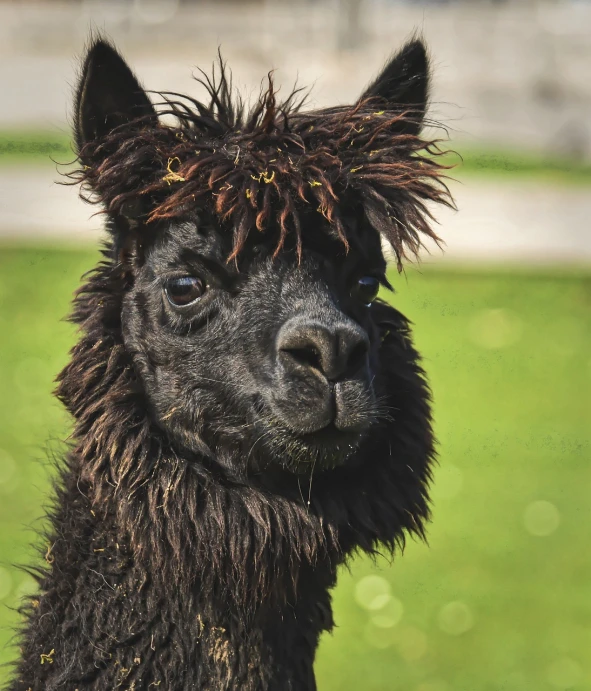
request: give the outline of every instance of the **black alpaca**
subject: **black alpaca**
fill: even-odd
[[[420,138],[428,91],[428,63],[422,42],[409,42],[354,105],[306,112],[295,94],[278,105],[272,83],[251,111],[236,103],[223,64],[217,81],[205,79],[211,101],[206,104],[175,94],[165,94],[158,114],[125,62],[111,46],[99,39],[87,52],[77,96],[75,134],[81,166],[75,177],[104,210],[110,237],[103,258],[76,295],[73,317],[81,336],[60,379],[57,394],[76,419],[72,446],[59,475],[38,577],[40,594],[26,604],[20,660],[8,689],[22,691],[139,689],[278,690],[309,691],[316,688],[312,663],[320,634],[332,627],[330,595],[339,565],[357,548],[371,553],[381,545],[392,551],[410,533],[421,535],[428,512],[427,488],[433,451],[428,390],[404,316],[375,297],[380,284],[388,288],[380,237],[389,240],[399,262],[421,246],[421,233],[436,239],[428,224],[427,201],[449,202],[435,143]]]

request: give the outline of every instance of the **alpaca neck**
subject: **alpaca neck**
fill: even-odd
[[[124,513],[102,493],[102,510],[96,503],[97,490],[85,478],[86,471],[76,455],[70,458],[54,516],[45,572],[41,579],[41,594],[34,604],[24,642],[20,676],[27,684],[21,688],[57,689],[62,684],[82,689],[129,688],[212,689],[295,689],[315,689],[312,667],[319,634],[332,625],[328,590],[334,583],[334,569],[325,561],[304,565],[296,571],[276,571],[262,578],[263,566],[251,560],[229,564],[230,551],[219,550],[220,530],[210,535],[212,544],[198,540],[189,521],[182,532],[165,532],[165,522],[153,525],[153,535],[130,531],[127,520],[132,512],[140,526],[149,496],[140,492],[131,498]],[[233,535],[231,521],[225,537],[227,543],[248,541],[248,535]],[[148,546],[161,542],[161,552],[139,549],[135,541],[141,538]],[[52,662],[39,666],[40,655],[50,655]],[[196,489],[178,485],[181,495]],[[163,564],[159,559],[168,550],[169,563]],[[169,514],[173,523],[179,514]],[[186,483],[193,475],[182,476]],[[114,500],[116,490],[109,485]],[[171,544],[182,539],[186,544]]]
[[[59,381],[58,395],[75,419],[75,447],[64,465],[43,553],[47,563],[39,570],[40,594],[25,609],[28,618],[22,634],[22,656],[10,691],[73,689],[84,691],[116,688],[188,690],[313,691],[312,665],[319,634],[332,626],[329,591],[334,584],[336,566],[356,547],[372,552],[380,541],[392,550],[405,530],[422,535],[422,521],[427,514],[425,486],[432,443],[424,400],[407,411],[407,431],[398,442],[379,437],[364,449],[362,473],[355,464],[315,478],[309,507],[290,482],[271,487],[257,486],[252,478],[233,479],[223,470],[229,466],[177,447],[149,417],[149,405],[131,359],[122,342],[120,316],[125,278],[114,264],[106,262],[99,267],[77,298],[74,319],[84,333]],[[415,386],[425,393],[419,375]]]

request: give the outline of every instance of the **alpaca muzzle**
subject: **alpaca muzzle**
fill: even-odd
[[[326,315],[312,317],[297,315],[287,320],[279,330],[275,345],[275,385],[272,395],[274,412],[293,432],[310,438],[320,432],[326,444],[344,434],[355,436],[364,432],[371,423],[373,416],[373,395],[371,391],[368,361],[369,339],[365,331],[354,321],[335,310]]]

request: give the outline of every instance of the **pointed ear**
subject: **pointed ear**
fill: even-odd
[[[131,70],[115,48],[102,39],[98,39],[91,46],[86,55],[76,96],[75,125],[75,138],[78,151],[87,143],[105,136],[116,127],[139,118],[157,119],[156,113],[144,90]]]
[[[378,77],[370,85],[363,94],[360,100],[372,98],[381,100],[388,109],[409,112],[409,119],[405,131],[417,135],[421,130],[428,100],[429,78],[429,61],[424,43],[418,38],[407,43],[389,62]]]

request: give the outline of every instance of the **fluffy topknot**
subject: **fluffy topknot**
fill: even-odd
[[[397,109],[375,97],[362,98],[357,104],[304,112],[300,90],[294,90],[284,102],[278,103],[271,73],[266,90],[252,109],[246,110],[241,100],[233,98],[231,80],[221,60],[219,77],[200,80],[209,93],[209,104],[176,93],[164,93],[159,115],[175,118],[171,125],[149,117],[141,117],[118,126],[104,136],[83,145],[80,151],[81,168],[73,174],[91,201],[101,201],[110,215],[139,216],[143,223],[186,217],[192,211],[207,209],[233,232],[233,249],[230,260],[239,254],[250,231],[276,225],[280,233],[275,253],[281,250],[289,233],[294,233],[297,253],[302,253],[302,214],[313,210],[326,218],[328,229],[348,247],[347,230],[343,221],[344,210],[361,210],[370,224],[392,245],[400,270],[402,259],[418,254],[424,236],[440,242],[432,227],[427,201],[453,205],[444,180],[447,167],[437,159],[443,152],[437,140],[425,140],[417,132],[418,109]]]

